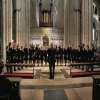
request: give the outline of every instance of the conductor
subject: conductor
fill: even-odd
[[[55,58],[56,52],[56,48],[53,47],[53,43],[52,42],[49,49],[48,47],[47,54],[48,52],[48,57],[49,69],[49,77],[50,75],[49,79],[54,79],[55,66]]]

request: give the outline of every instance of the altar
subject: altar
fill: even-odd
[[[51,43],[55,43],[53,44],[57,45],[64,42],[64,32],[62,28],[61,29],[55,28],[33,28],[35,29],[31,29],[30,38],[30,43],[33,44],[38,44],[43,46],[47,46]]]

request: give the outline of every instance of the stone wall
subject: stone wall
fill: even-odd
[[[53,20],[54,21],[53,24],[54,24],[53,27],[58,28],[64,28],[64,0],[54,0],[54,7]]]
[[[38,27],[38,20],[40,20],[36,18],[38,18],[38,13],[37,15],[38,11],[37,13],[38,9],[37,10],[38,6],[37,8],[38,4],[37,6],[38,1],[37,3],[38,0],[30,0],[30,27],[33,28],[34,27]]]
[[[58,28],[60,29],[56,28],[33,28],[35,29],[31,29],[30,38],[30,43],[37,44],[38,44],[42,45],[43,43],[43,38],[42,40],[43,36],[45,36],[46,35],[49,39],[49,44],[52,42],[55,44],[63,43],[63,36],[64,36],[63,32],[64,34],[63,29]]]

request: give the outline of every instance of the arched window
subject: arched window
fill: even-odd
[[[97,6],[95,6],[95,14],[97,14]]]
[[[97,7],[95,3],[93,1],[93,14],[97,14],[98,10],[97,12]]]
[[[97,33],[95,23],[93,23],[93,41],[96,41],[97,37]]]

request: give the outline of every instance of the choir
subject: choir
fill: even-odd
[[[18,43],[18,45],[17,45],[14,43],[9,43],[9,44],[6,48],[6,63],[33,63],[35,67],[37,65],[38,67],[41,63],[41,66],[43,66],[43,62],[45,62],[45,66],[47,66],[48,60],[48,55],[47,51],[49,47],[47,46],[43,46],[39,47],[39,45],[34,46],[32,43],[28,49],[27,44],[25,44],[25,47],[21,46],[20,48]],[[76,46],[67,45],[69,46],[65,45],[67,46],[59,45],[55,45],[56,51],[56,58],[55,56],[56,61],[56,65],[62,66],[62,65],[66,66],[67,64],[67,63],[84,62],[94,62],[98,60],[98,55],[96,55],[96,50],[93,44],[87,45],[82,44],[82,45],[75,47]],[[12,69],[13,68],[5,66],[7,67],[7,72],[12,72]],[[86,71],[89,71],[89,66],[86,66]],[[84,70],[84,66],[81,66],[81,69]],[[93,71],[93,66],[91,66],[91,71]],[[16,71],[17,70],[16,67],[14,67],[14,71]],[[22,68],[18,67],[18,70],[19,70]],[[77,66],[77,68],[80,68],[80,66]]]

